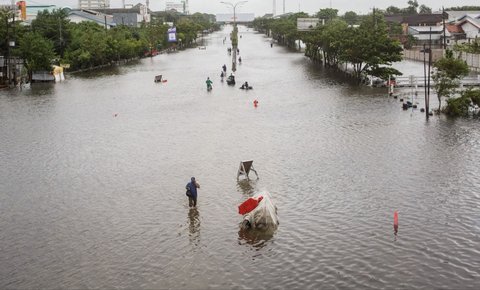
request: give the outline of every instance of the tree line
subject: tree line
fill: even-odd
[[[24,59],[26,68],[30,77],[33,71],[45,70],[50,71],[52,64],[69,64],[73,70],[83,69],[107,64],[120,60],[142,57],[151,50],[166,49],[175,44],[167,43],[167,30],[169,26],[163,22],[171,20],[177,28],[177,38],[182,47],[188,47],[195,43],[198,33],[207,30],[211,31],[219,28],[215,23],[213,15],[196,13],[186,16],[175,13],[165,13],[157,15],[150,23],[142,23],[140,27],[135,27],[120,25],[107,30],[104,26],[93,22],[72,23],[68,18],[68,11],[63,9],[54,10],[50,12],[46,10],[39,12],[36,19],[29,25],[19,22],[12,23],[13,11],[3,8],[0,12],[0,37],[6,40],[0,46],[0,55],[6,55],[8,50],[8,41],[13,39],[17,42],[15,48],[9,50],[10,55]]]
[[[359,82],[366,74],[388,80],[389,75],[402,75],[399,71],[391,67],[392,63],[401,60],[402,47],[398,41],[390,38],[388,27],[381,13],[373,13],[363,17],[358,26],[349,25],[345,20],[339,17],[333,17],[323,25],[319,25],[309,31],[297,31],[297,18],[309,17],[306,13],[300,12],[284,18],[275,19],[259,18],[255,19],[253,24],[256,29],[271,35],[276,41],[294,48],[296,39],[304,42],[306,46],[305,55],[316,62],[321,62],[326,66],[336,68],[342,65],[350,66],[353,75]],[[328,8],[322,10],[332,10]]]

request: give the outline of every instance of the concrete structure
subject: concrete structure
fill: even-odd
[[[97,9],[110,8],[110,0],[79,0],[78,3],[78,8],[81,9]]]

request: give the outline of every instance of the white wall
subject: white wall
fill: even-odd
[[[465,22],[462,26],[462,28],[466,34],[467,39],[468,38],[471,38],[480,37],[479,28],[468,22]]]

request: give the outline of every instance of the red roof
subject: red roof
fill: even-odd
[[[460,25],[450,24],[446,24],[446,29],[451,33],[464,33],[464,32],[461,26]]]

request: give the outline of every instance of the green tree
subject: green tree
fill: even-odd
[[[64,57],[66,62],[71,64],[74,69],[81,69],[88,68],[107,63],[107,38],[103,27],[93,22],[82,22],[77,24],[73,24],[71,32],[72,34],[72,40],[65,53]]]
[[[430,7],[426,7],[428,6],[422,4],[419,8],[419,14],[430,14],[432,13],[432,9]]]
[[[408,7],[404,10],[406,14],[417,14],[417,10],[419,6],[417,0],[410,0],[406,3],[408,3]]]
[[[344,47],[343,45],[344,43],[343,38],[338,36],[341,36],[347,35],[348,31],[348,26],[346,22],[340,19],[336,19],[331,21],[327,23],[322,31],[321,37],[322,39],[321,44],[321,48],[324,54],[324,61],[326,65],[333,66],[337,66],[340,60],[340,55]]]
[[[338,9],[328,8],[323,8],[325,9],[320,9],[320,10],[316,15],[317,17],[321,19],[325,19],[328,21],[330,21],[338,17]]]
[[[344,21],[349,25],[354,25],[358,23],[358,19],[359,19],[357,14],[356,13],[352,11],[349,11],[345,13],[343,17]]]
[[[65,49],[69,44],[71,39],[70,30],[70,22],[68,18],[68,14],[67,10],[63,9],[57,9],[50,12],[47,10],[39,11],[37,17],[32,22],[31,26],[33,31],[40,34],[47,39],[51,40],[54,44],[54,48],[56,53],[62,57],[64,53]]]
[[[52,41],[48,40],[38,33],[34,32],[27,32],[21,37],[19,45],[19,51],[21,56],[26,62],[25,66],[27,69],[30,79],[33,71],[45,70],[49,71],[53,68],[51,66],[53,60],[57,57],[54,52],[53,45]]]
[[[344,35],[343,40],[343,50],[340,57],[343,61],[351,63],[353,67],[355,77],[360,81],[363,74],[368,74],[379,77],[385,78],[389,75],[402,75],[399,71],[390,67],[392,62],[396,62],[402,59],[401,55],[402,49],[399,43],[389,38],[387,26],[382,15],[373,14],[363,20],[359,28],[352,28],[348,30],[348,34]]]
[[[401,14],[402,10],[399,8],[394,6],[390,6],[385,10],[385,14],[388,15],[394,15]]]
[[[437,94],[438,99],[439,103],[439,112],[441,109],[441,97],[449,97],[455,93],[460,83],[460,79],[464,77],[468,74],[469,70],[467,64],[463,61],[459,59],[455,59],[453,56],[453,51],[447,50],[444,57],[435,62],[433,66],[435,70],[432,76],[435,83],[434,87]]]

